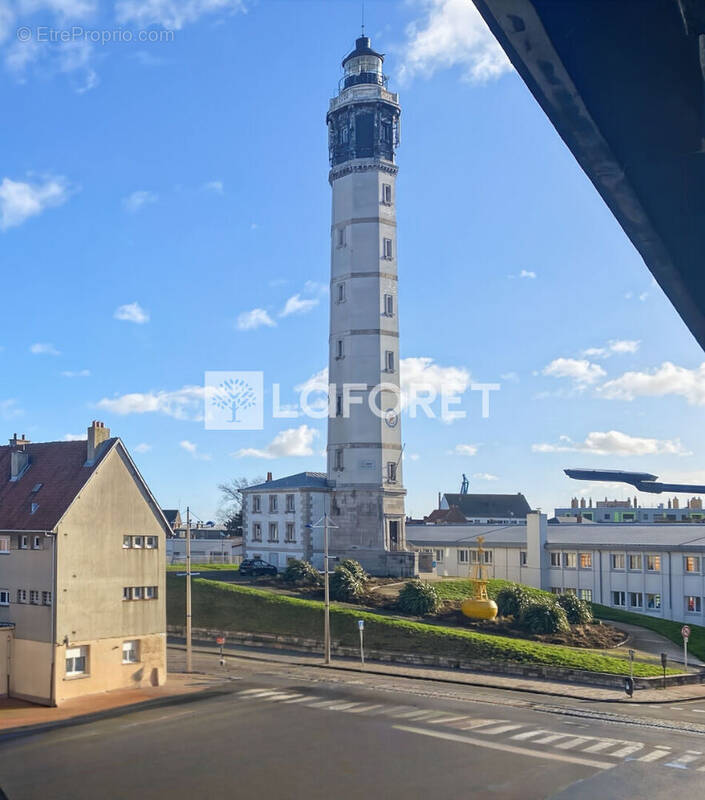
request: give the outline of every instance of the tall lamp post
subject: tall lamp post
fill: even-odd
[[[309,524],[305,526],[312,529],[317,528],[323,528],[324,534],[324,554],[323,558],[324,570],[324,665],[330,665],[331,661],[330,613],[329,572],[329,528],[337,528],[338,526],[331,524],[327,512],[325,512],[322,518],[315,524]]]

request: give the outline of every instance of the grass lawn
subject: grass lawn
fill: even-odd
[[[218,563],[214,564],[204,564],[192,563],[192,571],[237,571],[240,565],[230,564],[222,564]],[[185,564],[167,564],[167,572],[185,572]]]
[[[432,583],[442,600],[463,600],[472,595],[471,581],[468,579],[445,579],[441,580],[434,580]],[[487,588],[490,599],[495,599],[499,591],[505,587],[517,585],[510,581],[501,579],[489,579]],[[533,598],[539,599],[547,597],[553,600],[557,597],[549,592],[524,585],[521,587]]]
[[[667,638],[676,644],[682,647],[683,641],[681,634],[682,622],[667,620],[646,615],[613,608],[597,604],[592,604],[594,616],[601,619],[632,624],[649,629]],[[691,630],[688,646],[689,651],[701,660],[705,660],[705,627],[688,623]]]
[[[437,655],[451,658],[489,660],[563,667],[622,675],[629,674],[628,662],[623,659],[556,645],[547,645],[458,629],[402,620],[368,612],[339,607],[334,604],[331,609],[331,628],[333,640],[345,646],[355,647],[359,646],[358,619],[365,619],[365,645],[374,650]],[[259,589],[196,578],[193,582],[193,626],[218,630],[289,635],[312,639],[322,639],[324,603],[279,595]],[[183,625],[185,612],[185,581],[167,575],[167,614],[169,625]],[[634,664],[635,676],[661,676],[661,669],[653,665]]]

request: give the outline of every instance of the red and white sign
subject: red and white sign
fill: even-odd
[[[216,643],[219,645],[223,645],[225,642],[225,637],[221,636],[217,636],[219,637],[216,637]]]
[[[683,625],[681,629],[681,634],[684,639],[688,639],[691,633],[691,628],[687,625]]]

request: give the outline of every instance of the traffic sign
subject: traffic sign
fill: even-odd
[[[216,637],[216,643],[219,645],[223,645],[225,642],[225,637],[221,636],[217,636],[219,637]]]
[[[683,625],[681,629],[682,638],[687,639],[690,637],[691,631],[690,626],[686,625]]]
[[[364,620],[360,619],[359,621],[358,619],[358,627],[360,631],[364,630]]]

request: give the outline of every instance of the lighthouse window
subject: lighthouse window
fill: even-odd
[[[381,138],[382,142],[387,143],[391,143],[392,139],[392,127],[391,123],[383,123],[381,127]]]
[[[346,241],[345,232],[345,227],[339,227],[336,232],[337,236],[336,241],[337,247],[341,247],[345,246]]]
[[[343,358],[344,354],[343,347],[343,340],[340,339],[336,341],[336,358],[340,359]]]
[[[334,469],[338,471],[343,471],[343,450],[340,448],[335,450]]]
[[[389,483],[395,483],[397,480],[397,466],[396,462],[387,462],[387,475]]]
[[[395,356],[393,351],[385,351],[385,370],[388,372],[394,372],[395,366]]]
[[[392,205],[392,188],[390,184],[382,184],[382,203],[386,205]]]
[[[394,316],[394,299],[393,295],[389,294],[384,294],[384,314],[390,317]]]
[[[392,240],[388,238],[383,238],[383,258],[386,259],[391,260],[393,256],[392,255]]]
[[[337,303],[341,303],[345,301],[345,283],[339,283],[337,286]]]
[[[343,414],[343,399],[342,395],[337,395],[336,400],[336,416],[340,418]]]

